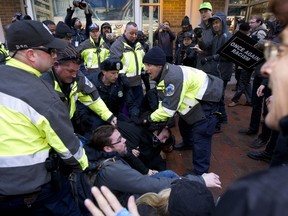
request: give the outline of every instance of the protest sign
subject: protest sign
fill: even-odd
[[[219,54],[240,66],[244,68],[249,70],[256,66],[259,63],[264,60],[263,53],[263,52],[258,49],[257,50],[254,46],[257,42],[248,36],[238,31],[217,51]]]

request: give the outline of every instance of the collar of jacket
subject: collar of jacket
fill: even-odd
[[[38,77],[40,77],[42,75],[39,71],[28,65],[14,58],[9,59],[6,63],[6,65],[12,66],[13,67],[18,68],[25,71],[35,75]]]

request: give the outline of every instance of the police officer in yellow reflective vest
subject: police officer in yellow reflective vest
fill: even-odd
[[[184,145],[188,146],[192,148],[193,156],[193,169],[192,173],[200,175],[209,171],[210,161],[212,136],[214,131],[217,118],[216,114],[218,108],[218,104],[222,95],[223,81],[216,77],[209,75],[198,69],[190,67],[174,65],[166,63],[166,56],[162,49],[158,47],[154,47],[144,56],[143,61],[146,71],[149,75],[150,79],[156,81],[159,98],[160,103],[155,111],[142,122],[145,124],[149,124],[149,122],[159,122],[164,121],[178,113],[179,115],[179,127]]]
[[[5,64],[5,63],[9,58],[10,60],[9,52],[5,47],[5,46],[0,40],[0,64]]]
[[[99,26],[96,24],[92,24],[89,28],[89,39],[88,39],[81,43],[77,49],[77,51],[81,54],[81,58],[83,59],[85,67],[89,74],[99,71],[100,71],[100,63],[110,56],[109,46],[100,35]]]
[[[123,66],[122,70],[118,72],[126,75],[128,80],[136,102],[138,107],[141,108],[142,102],[144,97],[142,85],[141,80],[141,72],[143,69],[143,65],[142,61],[145,53],[144,49],[141,43],[137,40],[138,28],[137,24],[134,22],[127,22],[124,34],[115,41],[112,45],[110,49],[110,57],[117,58],[121,59]]]
[[[109,109],[100,97],[96,87],[81,73],[80,68],[81,60],[79,54],[75,48],[70,44],[66,48],[58,51],[57,54],[57,58],[52,68],[52,72],[44,73],[41,78],[47,81],[54,86],[54,88],[58,93],[62,101],[66,104],[69,109],[70,117],[72,119],[76,110],[76,102],[79,101],[97,114],[104,121],[116,125],[117,119]],[[78,117],[76,115],[73,122],[75,127],[79,126],[76,122]]]
[[[6,65],[0,65],[1,80],[0,85],[0,198],[0,209],[1,215],[80,215],[80,212],[71,193],[71,189],[68,179],[64,176],[58,178],[58,182],[52,181],[58,166],[58,160],[54,160],[55,164],[48,167],[46,162],[52,149],[57,153],[62,160],[73,172],[81,172],[87,168],[88,160],[79,140],[74,134],[73,127],[66,107],[60,99],[55,91],[50,85],[39,78],[42,73],[50,69],[57,55],[55,49],[61,49],[66,46],[65,42],[52,36],[40,21],[22,20],[11,24],[7,32],[7,41],[8,49],[13,53],[11,59],[7,60]],[[54,183],[61,183],[56,188]]]

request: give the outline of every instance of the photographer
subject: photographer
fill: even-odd
[[[65,18],[65,24],[67,24],[73,31],[74,32],[72,36],[72,42],[71,42],[74,47],[78,47],[80,43],[89,38],[89,27],[92,23],[92,15],[88,8],[88,3],[82,0],[81,1],[77,0],[74,0],[73,3],[73,7],[69,6],[69,8],[67,8],[67,14]],[[86,18],[86,25],[85,30],[83,27],[81,22],[79,18],[76,17],[72,18],[74,12],[76,7],[78,7],[83,10]]]
[[[156,31],[155,31],[153,36],[154,46],[158,46],[161,48],[162,48],[166,55],[166,58],[167,62],[172,63],[173,59],[173,39],[174,41],[176,37],[175,35],[171,30],[169,21],[164,21],[162,25],[161,23]]]
[[[196,44],[194,39],[193,41],[193,34],[190,32],[185,32],[183,36],[183,42],[180,47],[177,51],[175,55],[175,64],[179,65],[183,65],[193,67],[197,66],[196,65],[196,54],[194,45],[195,46]]]

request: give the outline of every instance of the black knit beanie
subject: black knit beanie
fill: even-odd
[[[73,34],[73,32],[71,28],[62,21],[59,21],[56,27],[56,33],[55,35],[56,37],[61,39],[67,37],[71,37]]]
[[[145,55],[143,59],[143,63],[146,63],[154,65],[164,65],[166,62],[166,55],[162,49],[160,47],[156,46],[152,48],[145,54]]]
[[[187,16],[185,16],[182,21],[181,24],[181,26],[186,25],[190,25],[189,17]]]

